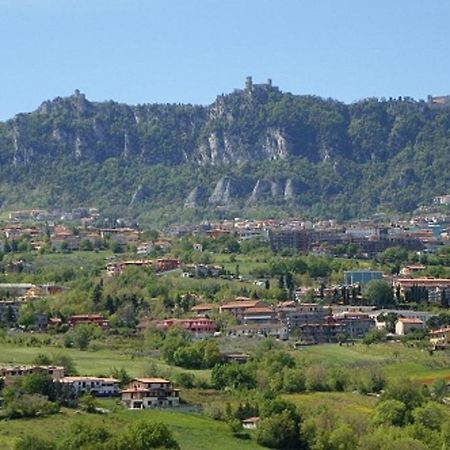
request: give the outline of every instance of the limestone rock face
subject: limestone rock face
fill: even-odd
[[[211,195],[208,200],[209,204],[220,205],[227,205],[231,203],[232,194],[232,190],[231,179],[227,177],[222,177],[217,183]]]
[[[148,195],[148,190],[145,186],[141,185],[140,184],[136,190],[135,190],[133,194],[130,202],[130,206],[133,205],[144,202]]]
[[[275,181],[271,181],[271,193],[272,197],[279,197],[283,195],[284,194],[284,190],[282,184],[279,182],[281,181],[273,180]]]
[[[212,194],[208,199],[208,203],[217,206],[230,206],[233,201],[237,201],[244,200],[249,195],[251,188],[244,180],[231,177],[222,177],[216,184]]]
[[[201,186],[196,186],[189,194],[186,199],[184,203],[184,207],[187,208],[194,208],[199,206],[205,202],[206,198],[206,193],[205,189]]]
[[[301,191],[301,189],[299,183],[294,180],[290,178],[286,182],[284,190],[284,198],[287,200],[293,200]]]
[[[248,203],[255,203],[259,201],[263,201],[272,196],[271,188],[271,184],[269,181],[265,180],[258,179],[256,183],[253,188],[252,192],[248,200]]]

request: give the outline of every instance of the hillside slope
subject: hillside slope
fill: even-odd
[[[450,190],[450,109],[432,107],[425,102],[404,98],[384,100],[368,99],[348,105],[329,99],[284,93],[270,83],[254,84],[248,79],[245,88],[217,98],[211,106],[173,105],[160,104],[131,106],[114,102],[94,103],[77,90],[72,96],[44,102],[35,112],[18,115],[0,125],[0,199],[3,209],[22,206],[51,207],[97,206],[124,215],[139,215],[164,222],[199,219],[207,216],[260,215],[302,215],[345,218],[370,215],[381,210],[407,212]]]

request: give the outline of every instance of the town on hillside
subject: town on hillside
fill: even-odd
[[[55,422],[63,414],[97,417],[113,417],[125,426],[140,417],[164,417],[164,411],[194,419],[199,413],[210,426],[219,423],[228,439],[244,439],[270,447],[269,437],[285,422],[284,414],[294,423],[316,424],[327,417],[330,400],[351,402],[353,408],[366,408],[361,421],[375,433],[387,426],[398,427],[399,437],[408,426],[420,427],[427,411],[439,418],[432,431],[435,441],[440,443],[450,404],[450,217],[442,214],[417,216],[406,220],[311,221],[300,218],[254,220],[238,218],[152,229],[130,220],[109,218],[96,208],[85,207],[67,211],[26,210],[10,212],[0,223],[0,444],[3,436],[2,418],[20,424],[21,418],[46,416]],[[328,439],[319,428],[307,438],[295,430],[285,431],[293,440],[308,439],[311,450],[320,439]],[[332,423],[365,440],[354,427],[355,415]],[[108,439],[116,439],[115,431],[104,429]],[[283,438],[271,448],[287,448]],[[415,398],[411,415],[407,412],[410,398]],[[291,412],[278,413],[278,406]]]

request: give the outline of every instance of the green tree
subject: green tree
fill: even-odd
[[[328,439],[329,449],[348,450],[353,450],[357,447],[357,443],[358,439],[353,429],[349,425],[344,423],[340,423],[333,429],[329,435]]]
[[[256,435],[257,442],[263,446],[276,449],[299,449],[299,431],[297,425],[287,411],[283,411],[282,413],[273,415],[269,417],[261,419],[258,424]]]
[[[394,304],[394,298],[392,289],[389,284],[384,281],[380,280],[373,280],[368,283],[365,294],[367,298],[369,304],[379,307],[385,307],[390,306]]]
[[[446,414],[442,410],[440,406],[431,402],[429,402],[424,405],[413,410],[412,414],[415,423],[419,423],[424,426],[430,429],[435,430],[440,430],[442,425],[446,419]]]
[[[98,326],[89,324],[81,324],[74,327],[73,331],[71,333],[71,337],[75,345],[81,350],[86,350],[88,347],[91,340],[101,332]]]
[[[174,449],[179,449],[179,445],[173,436],[173,434],[165,424],[140,421],[131,425],[128,432],[124,433],[117,441],[116,450],[147,450],[155,448]]]
[[[374,424],[378,426],[385,425],[401,426],[404,425],[406,416],[407,409],[406,404],[402,402],[397,400],[386,400],[379,403],[375,409],[375,413],[372,420]]]
[[[434,380],[430,387],[430,392],[433,399],[440,402],[441,401],[447,396],[449,390],[447,381],[443,378],[439,378]]]

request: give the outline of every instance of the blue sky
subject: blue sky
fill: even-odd
[[[386,97],[409,96],[417,98],[450,93],[450,1],[444,0],[159,0],[0,0],[0,121],[20,112],[32,111],[44,100],[69,95],[78,87],[89,99],[98,101],[111,99],[132,104],[154,102],[210,104],[218,93],[226,93],[243,84],[245,76],[252,75],[255,82],[262,82],[269,77],[283,90],[299,94],[314,94],[349,102],[371,96]]]

